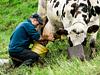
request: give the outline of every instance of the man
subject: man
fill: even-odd
[[[14,67],[18,67],[23,63],[28,62],[27,65],[33,65],[31,64],[39,60],[39,55],[36,53],[32,52],[32,51],[29,47],[30,44],[33,43],[33,39],[34,41],[38,41],[40,38],[40,32],[37,31],[36,28],[39,28],[37,27],[43,24],[43,22],[41,18],[38,14],[33,14],[31,17],[23,22],[20,23],[16,28],[11,36],[9,46],[9,54],[13,62],[14,66]]]

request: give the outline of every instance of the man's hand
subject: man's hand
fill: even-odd
[[[48,35],[50,36],[41,36],[38,42],[43,45],[46,46],[49,40],[50,41],[54,41],[54,38],[52,34]]]
[[[53,41],[54,39],[54,38],[53,34],[49,34],[48,36],[44,35],[45,36],[41,36],[39,40],[42,41],[48,40],[49,41]]]

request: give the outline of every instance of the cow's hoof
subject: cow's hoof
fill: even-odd
[[[96,54],[97,50],[96,48],[91,48],[91,51],[90,58],[93,58],[97,56]]]

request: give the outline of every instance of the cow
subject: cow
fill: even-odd
[[[97,35],[99,28],[99,23],[100,7],[100,0],[39,0],[39,4],[38,11],[39,9],[38,13],[43,16],[47,16],[48,20],[48,21],[44,28],[43,32],[43,36],[49,36],[49,34],[51,34],[55,35],[56,33],[60,35],[63,34],[65,34],[67,36],[69,44],[71,47],[81,44],[84,46],[86,45],[88,33],[90,36],[90,46],[91,52],[90,57],[95,57],[96,53],[96,49],[95,44]],[[39,10],[41,9],[45,9],[45,11]]]

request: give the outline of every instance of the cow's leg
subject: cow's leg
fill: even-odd
[[[97,32],[93,34],[91,34],[90,39],[90,48],[91,50],[90,57],[93,58],[96,56],[97,48],[96,50],[95,44],[96,40]]]
[[[99,28],[99,18],[95,20],[94,18],[94,21],[89,24],[92,26],[89,27],[87,31],[90,35],[90,47],[91,51],[90,56],[92,58],[96,56],[96,50],[97,52],[95,45],[97,35]]]

